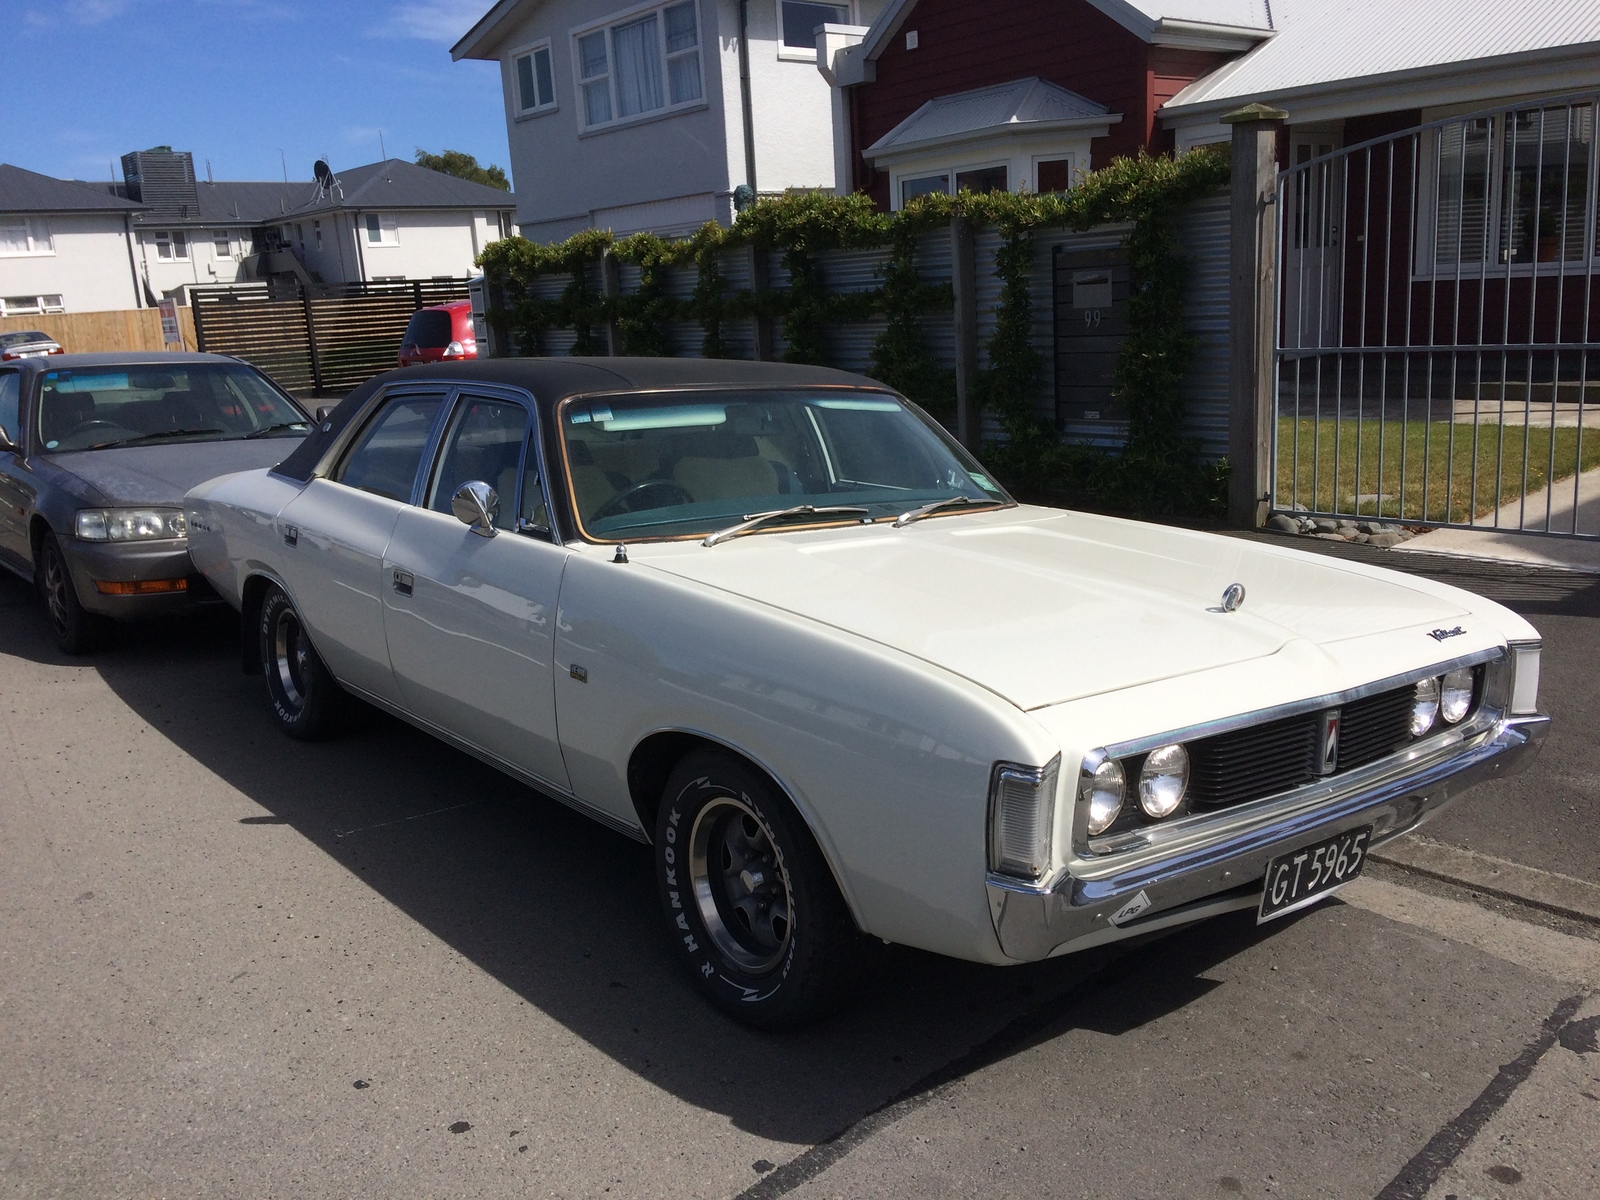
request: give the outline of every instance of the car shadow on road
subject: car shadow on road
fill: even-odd
[[[235,624],[228,613],[124,630],[116,646],[93,658],[70,660],[55,653],[37,608],[0,623],[0,652],[45,662],[90,664],[131,711],[265,812],[240,819],[234,803],[215,817],[242,827],[287,824],[409,917],[548,1016],[650,1083],[759,1136],[802,1145],[822,1142],[888,1101],[940,1083],[964,1057],[972,1069],[1075,1024],[1119,1034],[1183,1006],[1215,985],[1201,975],[1260,937],[1249,921],[1216,921],[1175,956],[1157,942],[1012,968],[990,968],[898,947],[881,947],[858,1005],[815,1027],[781,1037],[751,1032],[708,1007],[684,978],[661,933],[649,851],[398,721],[373,712],[343,737],[305,745],[282,736],[269,720],[261,681],[239,674]],[[1104,1003],[1110,978],[1126,979],[1129,969],[1139,973],[1138,1003]],[[26,589],[0,585],[0,608],[26,609]]]

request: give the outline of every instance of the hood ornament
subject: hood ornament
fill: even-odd
[[[1214,612],[1230,613],[1238,610],[1244,603],[1246,591],[1242,583],[1234,582],[1224,589],[1219,606],[1207,610]]]

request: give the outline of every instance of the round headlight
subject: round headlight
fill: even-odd
[[[1082,795],[1089,805],[1088,832],[1092,835],[1103,833],[1115,822],[1122,809],[1126,788],[1125,776],[1119,761],[1107,757],[1094,769],[1092,775],[1085,778],[1081,786]]]
[[[1178,743],[1159,747],[1148,754],[1140,774],[1139,789],[1140,806],[1148,816],[1158,819],[1169,816],[1178,809],[1185,795],[1189,774],[1189,759],[1185,748]]]
[[[1471,668],[1456,668],[1442,677],[1439,713],[1447,723],[1454,724],[1463,719],[1471,708],[1474,691],[1474,676]]]
[[[1432,728],[1439,710],[1440,702],[1439,680],[1430,676],[1416,683],[1411,713],[1410,730],[1412,737],[1420,737]]]

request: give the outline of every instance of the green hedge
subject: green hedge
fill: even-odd
[[[1226,504],[1226,465],[1199,463],[1194,443],[1183,437],[1181,383],[1193,352],[1193,339],[1182,331],[1187,266],[1175,238],[1175,222],[1188,203],[1227,184],[1228,156],[1216,150],[1198,150],[1176,159],[1137,156],[1084,175],[1070,192],[929,195],[892,214],[876,210],[866,195],[798,194],[758,201],[727,227],[709,222],[688,239],[666,239],[646,232],[619,239],[606,230],[586,230],[561,243],[542,246],[517,237],[492,243],[479,258],[492,291],[505,299],[487,314],[502,337],[514,334],[525,349],[535,352],[546,329],[575,329],[574,355],[603,353],[605,326],[615,323],[625,355],[670,354],[667,321],[699,323],[706,357],[727,357],[723,322],[763,315],[782,322],[788,361],[826,364],[824,328],[883,316],[887,326],[874,342],[873,374],[947,421],[954,415],[955,374],[930,360],[920,318],[952,309],[951,287],[922,281],[914,264],[918,236],[961,216],[975,226],[996,226],[1002,239],[995,266],[1002,288],[986,367],[977,381],[977,401],[994,414],[1006,440],[984,447],[987,464],[1014,490],[1031,498],[1141,512],[1218,511]],[[1130,414],[1130,438],[1119,454],[1064,444],[1037,408],[1044,362],[1031,344],[1033,305],[1029,284],[1034,233],[1053,228],[1080,230],[1127,222],[1133,286],[1126,339],[1117,366],[1113,393]],[[832,294],[823,285],[818,255],[831,249],[886,249],[890,252],[877,290]],[[720,255],[738,247],[780,252],[790,281],[786,289],[732,290],[721,272]],[[634,294],[606,298],[591,283],[591,269],[608,250],[615,259],[641,269],[640,287]],[[678,301],[664,291],[668,270],[691,266],[699,272],[692,296]],[[552,273],[571,276],[560,297],[540,300],[531,295],[535,279]]]

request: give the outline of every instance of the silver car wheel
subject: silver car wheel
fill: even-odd
[[[309,644],[294,609],[285,606],[277,615],[272,634],[272,669],[286,701],[297,710],[305,707]]]
[[[69,632],[69,622],[70,618],[66,588],[70,586],[64,562],[59,552],[50,551],[45,554],[44,573],[44,592],[49,617],[53,626],[59,635],[65,637]]]
[[[752,974],[770,970],[781,961],[792,939],[792,908],[789,879],[769,828],[748,805],[730,795],[711,800],[697,813],[689,843],[689,873],[701,919],[718,950],[729,960]]]

